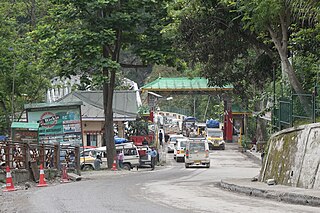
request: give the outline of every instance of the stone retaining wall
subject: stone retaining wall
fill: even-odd
[[[320,170],[319,166],[320,162],[320,123],[305,125],[293,128],[285,129],[273,135],[268,142],[267,154],[265,157],[264,164],[260,176],[261,181],[265,181],[268,179],[275,179],[278,184],[311,189],[320,189]]]

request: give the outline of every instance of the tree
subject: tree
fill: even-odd
[[[0,97],[0,117],[1,115],[0,128],[1,134],[9,134],[11,122],[20,119],[23,113],[25,103],[36,101],[43,101],[45,97],[43,94],[45,93],[47,87],[46,72],[41,72],[36,62],[38,61],[36,57],[37,50],[32,40],[28,39],[27,34],[37,22],[37,20],[31,21],[31,16],[41,19],[41,12],[37,12],[36,7],[43,9],[48,1],[39,1],[31,0],[29,1],[18,0],[14,1],[2,1],[0,5],[0,75],[1,84],[0,85],[1,90]],[[27,8],[28,3],[33,4],[32,12]]]
[[[271,62],[275,55],[269,45],[264,44],[262,39],[258,38],[258,36],[243,28],[241,20],[237,19],[238,14],[230,12],[230,9],[225,5],[219,3],[219,1],[194,1],[193,3],[188,3],[188,11],[185,6],[181,6],[181,11],[179,18],[177,45],[184,50],[183,57],[194,67],[196,66],[201,67],[201,75],[209,79],[210,84],[221,86],[228,84],[233,84],[237,94],[242,95],[243,98],[253,96],[250,94],[246,94],[250,89],[250,85],[255,85],[262,89],[264,84],[272,75]],[[256,69],[259,68],[263,67],[263,70]]]
[[[164,62],[166,59],[165,55],[171,51],[170,45],[170,41],[163,39],[161,31],[170,20],[167,19],[166,0],[154,1],[150,1],[128,0],[124,1],[116,0],[89,0],[85,1],[81,0],[59,0],[51,2],[54,4],[47,20],[41,24],[33,34],[33,38],[43,47],[42,56],[44,62],[52,67],[58,67],[60,76],[68,76],[76,74],[89,74],[93,76],[100,76],[103,80],[103,88],[105,119],[104,138],[107,148],[108,167],[111,168],[115,151],[113,135],[113,114],[112,107],[113,93],[115,86],[116,73],[120,71],[120,67],[144,67],[146,64],[154,62]],[[143,64],[124,64],[120,59],[121,51],[128,50],[139,57]]]
[[[298,94],[304,94],[305,92],[297,75],[289,59],[291,55],[289,50],[290,42],[290,38],[294,26],[298,24],[299,28],[304,28],[304,23],[316,18],[314,9],[320,6],[319,2],[314,0],[308,0],[304,1],[300,0],[243,0],[239,1],[224,1],[233,9],[237,10],[238,13],[243,14],[239,17],[244,24],[244,27],[260,35],[269,35],[276,49],[281,62],[282,70],[287,77],[294,91]],[[305,111],[311,111],[306,107],[310,105],[304,97],[305,96],[299,95],[300,101],[305,107]]]

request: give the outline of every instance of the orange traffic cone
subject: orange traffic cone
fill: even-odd
[[[8,165],[6,168],[6,189],[2,190],[5,192],[14,191],[16,190],[14,187],[14,186],[10,170],[10,168]]]
[[[114,171],[117,171],[117,167],[116,158],[115,156],[112,166],[112,170]]]
[[[48,185],[45,180],[45,176],[42,164],[40,164],[40,177],[39,184],[36,186],[41,187],[48,186]]]
[[[70,182],[69,179],[69,177],[67,173],[67,167],[64,165],[62,169],[62,176],[61,183],[66,183]]]

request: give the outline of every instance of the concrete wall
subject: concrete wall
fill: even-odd
[[[14,184],[19,183],[27,182],[28,181],[32,181],[32,177],[29,171],[25,169],[14,169],[16,170],[11,170],[11,173]],[[45,172],[45,177],[47,180],[51,180],[56,178],[59,175],[58,170],[54,169],[46,169]],[[6,183],[6,172],[2,170],[0,170],[0,183]]]
[[[261,181],[264,181],[268,179],[275,179],[278,184],[311,189],[320,189],[320,170],[319,166],[320,162],[320,123],[316,123],[287,129],[279,132],[273,135],[268,142],[267,152],[261,172],[260,176]]]

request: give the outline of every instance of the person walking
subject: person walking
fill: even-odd
[[[170,137],[169,134],[165,133],[167,134],[164,135],[165,143],[168,143]]]
[[[159,132],[159,140],[161,147],[163,143],[163,134],[161,130]]]
[[[154,170],[157,156],[157,152],[153,146],[152,149],[150,153],[151,159],[151,167],[152,169],[150,170]]]
[[[123,168],[123,164],[124,156],[122,151],[120,151],[118,155],[118,161],[120,170],[121,169]]]

